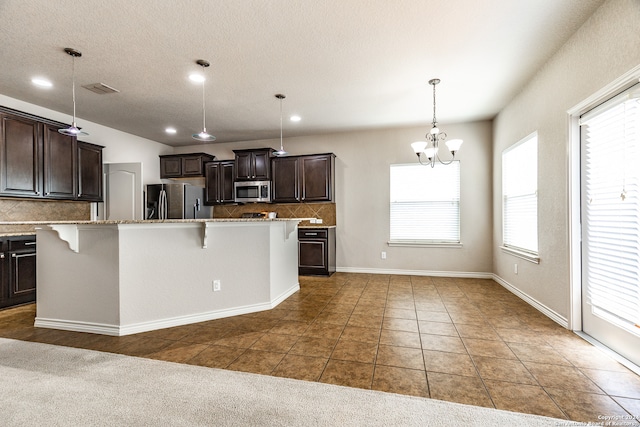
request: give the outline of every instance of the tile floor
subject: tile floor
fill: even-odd
[[[121,337],[34,328],[35,304],[0,311],[0,336],[232,370],[244,371],[424,397],[585,422],[604,423],[604,416],[618,423],[608,425],[640,425],[631,415],[640,415],[640,377],[574,334],[558,325],[491,280],[335,273],[331,278],[300,277],[301,290],[271,311],[263,312]]]

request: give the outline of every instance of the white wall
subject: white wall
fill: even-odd
[[[491,243],[492,237],[491,137],[491,121],[460,124],[440,124],[440,128],[447,132],[450,138],[461,138],[465,140],[458,157],[461,161],[461,232],[462,248],[423,248],[389,247],[389,164],[417,162],[416,157],[410,146],[411,142],[424,139],[429,127],[425,121],[425,126],[340,133],[284,139],[284,147],[291,155],[333,152],[336,157],[337,266],[340,271],[361,271],[411,273],[436,273],[464,275],[468,273],[490,273],[492,264]],[[208,144],[177,148],[176,152],[205,152],[215,155],[217,159],[233,159],[232,149],[267,147],[279,148],[279,140],[262,140],[228,144]],[[387,251],[387,260],[381,260],[380,251]]]
[[[166,145],[84,120],[78,119],[78,123],[89,135],[82,137],[83,141],[104,146],[103,163],[136,162],[143,162],[143,184],[160,182],[159,173],[159,155],[172,153],[173,148]],[[0,94],[0,105],[49,119],[69,124],[72,120],[71,116],[12,98]]]
[[[502,110],[494,121],[493,172],[493,272],[519,290],[566,319],[570,316],[569,212],[570,198],[568,187],[568,173],[569,128],[567,111],[640,63],[640,2],[636,0],[609,0],[601,6],[564,46],[560,49],[509,104]],[[541,260],[539,265],[527,262],[505,253],[498,248],[502,242],[501,193],[501,154],[503,150],[534,131],[538,131],[539,251]],[[518,275],[514,274],[514,263],[518,263]]]

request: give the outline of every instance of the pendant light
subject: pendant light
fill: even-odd
[[[274,156],[281,157],[288,155],[288,153],[284,150],[283,145],[283,125],[282,104],[282,100],[287,97],[283,94],[276,94],[275,97],[280,100],[280,148],[279,150],[274,152]]]
[[[82,131],[77,127],[76,122],[76,112],[75,89],[75,59],[82,56],[81,52],[71,48],[65,48],[64,51],[73,58],[72,67],[72,91],[73,113],[72,125],[68,128],[59,129],[58,132],[65,135],[70,136],[88,135],[88,133]]]
[[[192,137],[194,139],[205,142],[212,142],[216,140],[216,137],[208,133],[206,129],[206,121],[205,98],[205,83],[206,79],[203,77],[202,84],[202,100],[203,122],[203,128],[202,132],[193,134]],[[205,60],[197,60],[196,63],[204,69],[210,66],[209,62]]]

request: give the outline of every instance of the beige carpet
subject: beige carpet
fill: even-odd
[[[4,426],[419,426],[557,426],[574,424],[562,420],[374,391],[215,369],[44,344],[0,339],[0,423]]]

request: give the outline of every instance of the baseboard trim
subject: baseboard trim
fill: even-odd
[[[499,276],[494,274],[492,275],[493,279],[506,289],[523,300],[549,318],[560,325],[569,330],[569,324],[568,319],[548,307],[529,295],[523,292]]]
[[[196,314],[155,320],[127,325],[115,325],[75,321],[36,317],[34,326],[38,327],[79,332],[93,333],[105,335],[118,336],[122,336],[196,323],[228,317],[252,313],[269,310],[274,308],[300,289],[299,283],[297,283],[270,302],[249,305],[227,309],[217,310]]]
[[[270,308],[272,309],[274,308],[296,292],[300,290],[300,286],[298,282],[296,284],[271,301],[271,305]]]
[[[35,319],[34,326],[37,327],[62,330],[78,332],[92,333],[104,335],[119,336],[119,329],[117,325],[113,325],[97,323],[83,322],[37,317]]]
[[[487,279],[491,279],[495,276],[491,273],[485,272],[471,272],[449,271],[412,270],[390,269],[361,268],[355,267],[337,267],[336,271],[344,273],[354,273],[377,274],[405,275],[420,276],[445,277],[472,278]]]

